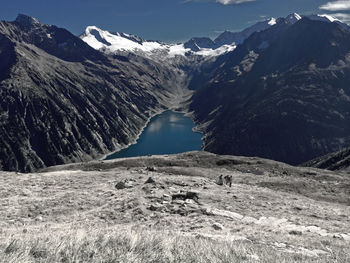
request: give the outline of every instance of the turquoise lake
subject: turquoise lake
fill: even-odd
[[[181,113],[171,111],[167,111],[152,118],[147,126],[142,133],[137,141],[137,143],[127,148],[108,156],[105,160],[128,157],[132,157],[149,155],[172,154],[195,150],[201,150],[202,141],[201,140],[202,135],[191,130],[195,126],[192,120]]]

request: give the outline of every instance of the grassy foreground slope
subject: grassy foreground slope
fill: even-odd
[[[0,262],[350,262],[350,257],[350,178],[348,174],[309,168],[293,167],[285,164],[262,159],[215,155],[203,152],[191,152],[177,155],[144,157],[76,164],[49,168],[41,173],[21,174],[2,172],[0,178]],[[220,174],[233,176],[233,187],[216,185],[216,180]],[[173,195],[194,192],[198,194],[198,200],[172,200]],[[148,171],[145,167],[156,167],[155,171]],[[150,176],[155,182],[145,184]]]

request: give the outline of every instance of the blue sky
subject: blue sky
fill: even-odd
[[[186,40],[194,36],[205,36],[214,37],[224,30],[229,30],[233,31],[242,29],[264,18],[285,16],[294,12],[301,14],[321,13],[334,14],[350,23],[350,0],[239,0],[59,0],[7,0],[1,4],[0,15],[0,20],[13,21],[18,13],[22,13],[36,17],[43,23],[52,24],[65,28],[77,35],[83,32],[86,26],[95,25],[105,30],[125,32],[135,34],[147,39],[152,39],[170,42],[178,42]]]

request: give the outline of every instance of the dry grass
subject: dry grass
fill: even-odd
[[[74,229],[66,230],[44,229],[28,230],[18,234],[19,230],[2,233],[0,244],[0,262],[56,262],[85,262],[121,262],[126,263],[131,262],[135,263],[158,262],[206,262],[210,263],[221,262],[265,262],[269,263],[277,262],[350,262],[349,253],[345,249],[335,254],[317,258],[278,250],[262,244],[254,244],[240,241],[232,242],[225,240],[220,241],[198,236],[184,235],[179,232],[162,232],[147,230],[126,228],[122,229],[114,228],[106,229],[102,227],[94,229]],[[8,238],[3,235],[10,235]]]
[[[204,153],[189,153],[184,155],[148,157],[115,161],[80,164],[74,166],[52,167],[48,173],[20,174],[0,172],[0,262],[171,262],[345,262],[350,262],[350,235],[349,176],[342,174],[307,168],[298,168],[275,162],[251,158],[216,156]],[[171,195],[193,191],[199,192],[199,202],[178,202],[171,200]],[[231,174],[235,181],[231,188],[217,185],[215,181],[220,174]],[[132,188],[115,189],[116,183],[124,180],[132,182]],[[145,166],[156,166],[157,172],[148,172]],[[144,184],[150,175],[155,180],[155,184]],[[242,218],[230,217],[227,213],[234,213]],[[219,230],[212,227],[218,224],[222,226]]]

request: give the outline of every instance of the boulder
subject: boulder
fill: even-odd
[[[214,223],[212,226],[214,230],[224,230],[224,226],[222,224],[218,223]]]

